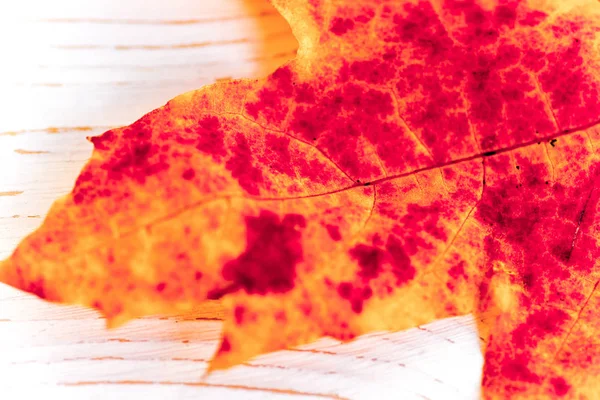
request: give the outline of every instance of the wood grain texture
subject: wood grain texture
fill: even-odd
[[[176,95],[222,78],[263,76],[294,56],[297,44],[284,20],[263,0],[230,0],[208,1],[176,0],[103,0],[89,3],[76,0],[26,0],[5,5],[0,19],[0,46],[4,60],[0,65],[0,257],[8,256],[20,239],[39,226],[53,200],[68,192],[92,148],[86,137],[96,135],[109,128],[128,124]],[[478,395],[482,358],[472,317],[456,318],[398,333],[374,333],[343,345],[332,339],[323,339],[311,345],[263,356],[236,368],[204,377],[207,361],[215,349],[221,328],[219,304],[210,303],[192,315],[138,319],[117,330],[107,331],[98,313],[82,308],[51,305],[0,284],[0,391],[2,398],[121,399],[222,399],[340,399],[475,399]]]

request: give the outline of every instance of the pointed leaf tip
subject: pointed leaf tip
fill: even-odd
[[[12,263],[10,259],[7,259],[0,262],[0,283],[15,287],[15,288],[19,289],[18,281],[19,281],[14,270]]]

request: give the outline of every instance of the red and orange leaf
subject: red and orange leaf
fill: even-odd
[[[210,368],[226,368],[262,353],[304,343],[328,335],[347,341],[370,330],[403,329],[444,317],[476,313],[485,342],[484,398],[597,398],[600,369],[600,326],[595,311],[599,308],[600,172],[600,4],[593,0],[563,1],[556,0],[492,1],[274,0],[274,4],[289,22],[300,43],[298,57],[265,79],[222,82],[178,97],[128,127],[112,130],[91,139],[96,150],[69,195],[55,202],[42,227],[26,239],[0,268],[0,280],[51,301],[89,305],[102,311],[113,325],[143,315],[187,310],[207,299],[221,299],[228,313],[221,345]]]

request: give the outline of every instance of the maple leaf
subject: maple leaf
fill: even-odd
[[[179,96],[128,127],[112,130],[91,139],[96,149],[70,194],[55,203],[41,228],[24,240],[0,269],[0,280],[51,301],[97,307],[113,326],[142,315],[188,310],[207,299],[221,299],[228,312],[221,343],[210,369],[229,367],[262,353],[305,343],[327,335],[346,341],[372,330],[398,330],[446,317],[476,313],[485,355],[483,398],[596,397],[600,366],[599,324],[595,312],[600,306],[599,280],[600,112],[600,5],[594,1],[485,1],[274,0],[274,4],[289,22],[300,44],[297,58],[265,79],[222,82]]]

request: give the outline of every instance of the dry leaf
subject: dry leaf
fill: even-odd
[[[222,343],[210,368],[227,368],[259,354],[309,342],[327,334],[345,341],[372,330],[403,329],[441,318],[475,312],[485,344],[484,398],[597,398],[600,369],[600,346],[596,344],[600,323],[593,312],[599,308],[599,183],[600,57],[599,53],[600,5],[592,0],[485,1],[274,0],[275,6],[287,18],[301,46],[297,58],[265,79],[222,82],[180,96],[130,126],[92,138],[96,150],[69,195],[55,203],[41,228],[22,242],[0,271],[2,281],[51,301],[82,304],[101,309],[113,326],[140,315],[185,311],[207,299],[222,299],[228,313]]]

